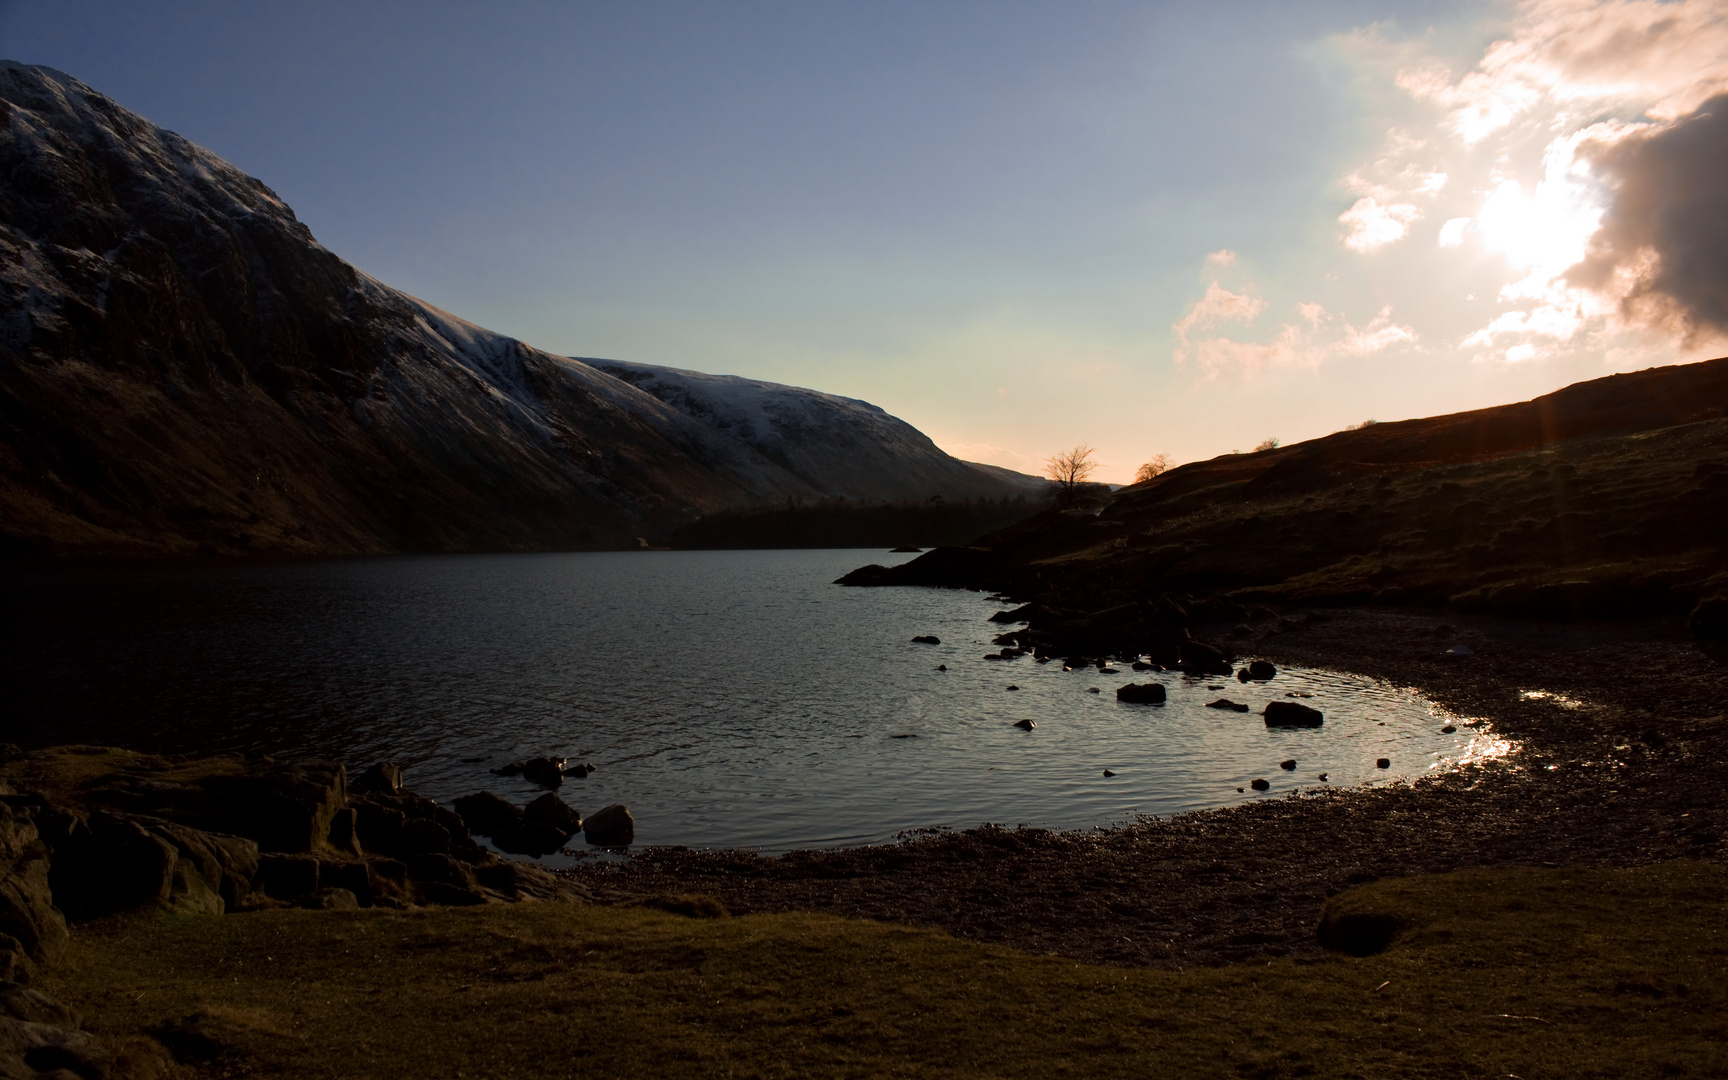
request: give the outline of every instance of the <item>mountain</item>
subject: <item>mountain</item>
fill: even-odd
[[[769,383],[554,355],[464,321],[363,274],[320,245],[275,192],[203,149],[130,113],[68,74],[0,60],[0,549],[20,553],[344,553],[609,548],[660,538],[703,513],[762,504],[838,497],[903,500],[1016,496],[1039,482],[950,458],[914,428],[865,403]]]
[[[742,443],[798,479],[831,496],[877,501],[904,499],[908,488],[951,496],[996,498],[1006,493],[1037,495],[1047,486],[1044,480],[993,467],[961,462],[942,453],[926,435],[868,402],[767,382],[623,362],[590,359],[586,363],[645,392],[683,414]]]
[[[1034,603],[1028,640],[1086,651],[1113,640],[1113,631],[1087,614],[1109,611],[1128,625],[1208,596],[1222,602],[1202,608],[1239,621],[1253,603],[1426,605],[1516,618],[1607,619],[1689,613],[1695,633],[1728,635],[1728,359],[1621,374],[1570,386],[1531,401],[1443,416],[1368,426],[1281,448],[1196,462],[1119,491],[1094,505],[1039,515],[963,548],[941,548],[892,569],[870,566],[841,579],[847,583],[964,585],[1005,591]]]

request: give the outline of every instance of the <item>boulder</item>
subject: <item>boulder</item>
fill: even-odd
[[[474,834],[488,837],[517,828],[523,823],[524,811],[502,798],[490,792],[483,791],[478,793],[457,798],[452,805],[467,827]],[[548,793],[550,798],[557,798],[556,794]]]
[[[433,853],[415,856],[407,860],[408,877],[417,884],[441,883],[471,889],[476,883],[473,870],[468,864],[444,854]]]
[[[346,773],[341,763],[316,759],[281,762],[265,761],[241,773],[211,776],[205,784],[219,805],[212,809],[223,829],[256,841],[262,851],[310,853],[326,848],[334,818],[347,804]]]
[[[1389,769],[1391,764],[1390,760],[1387,758],[1380,758],[1376,760],[1376,767],[1382,769]]]
[[[1117,689],[1116,694],[1117,700],[1128,703],[1159,704],[1165,703],[1167,695],[1166,689],[1161,683],[1153,682],[1146,684],[1126,684]]]
[[[69,939],[65,919],[52,894],[49,857],[30,816],[0,802],[0,938],[16,945],[0,951],[6,954],[16,954],[20,959],[7,965],[15,969],[56,959]]]
[[[320,887],[320,860],[310,855],[277,853],[261,855],[254,886],[272,899],[290,901],[315,893]]]
[[[1280,763],[1280,768],[1286,771],[1293,771],[1297,768],[1298,762],[1294,759],[1286,759]]]
[[[562,831],[568,836],[582,830],[582,820],[578,812],[553,792],[548,792],[528,803],[523,812],[524,819],[529,823],[549,825]]]
[[[370,792],[393,795],[401,792],[403,784],[402,771],[398,765],[392,762],[378,762],[367,768],[350,786],[351,792]]]
[[[621,804],[614,804],[597,811],[584,822],[583,830],[588,843],[598,846],[626,846],[632,843],[634,838],[634,821],[627,807]]]
[[[367,800],[356,803],[356,832],[364,848],[371,851],[393,853],[399,850],[401,833],[408,818],[404,812],[394,807]]]
[[[361,847],[357,830],[357,810],[352,806],[339,809],[333,817],[327,839],[328,845],[332,850],[338,853],[357,856],[361,854]]]
[[[27,1022],[77,1028],[81,1023],[81,1019],[75,1011],[62,1003],[30,988],[15,985],[0,985],[0,1015]]]
[[[933,645],[938,645],[941,643],[939,637],[932,635],[918,635],[911,639],[913,643],[917,643]]]
[[[1250,783],[1250,787],[1255,791],[1267,791],[1270,787],[1270,782],[1262,778],[1255,778]]]
[[[409,855],[438,854],[445,855],[452,852],[452,833],[444,824],[430,818],[411,817],[404,823],[400,833],[397,850],[390,853]]]
[[[537,757],[523,762],[521,772],[524,779],[541,786],[554,788],[562,784],[565,759],[560,757]]]
[[[1238,679],[1243,682],[1251,681],[1268,681],[1276,677],[1277,673],[1276,667],[1268,661],[1262,660],[1255,660],[1237,672]]]
[[[1292,701],[1272,701],[1267,704],[1262,713],[1266,727],[1289,727],[1312,728],[1322,727],[1323,715],[1320,711]]]
[[[1248,704],[1238,703],[1226,698],[1221,698],[1214,701],[1206,703],[1206,707],[1216,709],[1246,713],[1250,710]]]
[[[1029,719],[1022,719],[1011,725],[1019,729],[1030,731],[1036,727],[1035,721]]]
[[[361,905],[355,893],[348,889],[339,887],[327,887],[300,899],[299,907],[321,910],[357,910]]]
[[[0,1017],[0,1077],[51,1080],[106,1077],[113,1075],[113,1054],[90,1033],[68,1026]]]
[[[175,883],[178,854],[174,844],[127,817],[100,811],[74,823],[54,850],[49,878],[55,901],[70,919],[83,920],[112,914],[167,906]]]
[[[1233,674],[1234,670],[1226,654],[1217,648],[1198,641],[1185,641],[1179,645],[1181,659],[1177,665],[1180,670],[1194,674]]]

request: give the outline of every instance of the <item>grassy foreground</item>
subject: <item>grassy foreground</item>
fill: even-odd
[[[279,911],[226,917],[168,917],[84,929],[42,988],[81,1009],[98,1031],[119,1038],[197,1017],[176,1041],[195,1075],[327,1077],[798,1076],[1082,1076],[1639,1077],[1728,1075],[1728,867],[1677,863],[1629,871],[1523,869],[1476,871],[1375,883],[1333,899],[1339,910],[1388,916],[1403,928],[1388,951],[1365,959],[1339,955],[1185,972],[1097,967],[964,942],[930,931],[809,914],[697,919],[646,909],[523,904],[472,909],[340,912]]]

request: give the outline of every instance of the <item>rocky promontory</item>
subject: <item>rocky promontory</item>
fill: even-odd
[[[329,760],[220,757],[178,760],[107,747],[61,746],[26,753],[0,746],[0,1079],[40,1076],[61,1067],[80,1077],[160,1076],[157,1061],[128,1059],[122,1048],[106,1047],[80,1029],[75,1015],[27,987],[40,966],[53,963],[68,943],[68,924],[154,912],[218,915],[292,906],[330,910],[589,899],[583,887],[530,864],[503,859],[475,840],[461,815],[402,786],[400,769],[380,762],[350,782],[345,765]],[[549,791],[534,806],[533,820],[546,822],[539,841],[556,850],[584,825],[576,811]]]

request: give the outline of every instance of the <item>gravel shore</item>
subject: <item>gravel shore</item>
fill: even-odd
[[[1728,759],[1728,650],[1690,640],[1677,621],[1558,626],[1378,609],[1293,614],[1297,626],[1234,643],[1244,656],[1358,672],[1417,689],[1462,717],[1481,718],[1520,747],[1510,758],[1407,784],[1366,789],[1313,789],[1252,804],[1082,832],[992,828],[928,835],[890,845],[763,857],[750,852],[649,848],[622,862],[586,864],[567,872],[601,899],[623,900],[649,894],[706,893],[739,914],[800,909],[943,928],[956,936],[1099,963],[1182,967],[1315,953],[1314,931],[1323,900],[1350,886],[1381,878],[1483,866],[1587,864],[1624,867],[1681,858],[1724,861]],[[1474,650],[1465,661],[1440,659],[1454,642]]]

